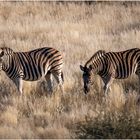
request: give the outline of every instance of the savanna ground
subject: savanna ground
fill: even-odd
[[[18,97],[18,93],[15,86],[3,72],[1,72],[0,89],[0,138],[140,138],[140,107],[136,103],[138,95],[138,90],[139,86],[137,77],[133,76],[125,80],[117,80],[111,85],[111,90],[106,98],[103,97],[101,79],[97,76],[93,76],[94,84],[90,93],[86,97],[83,93],[82,73],[80,70],[79,65],[85,63],[97,50],[102,49],[109,51],[120,51],[136,47],[140,48],[140,2],[95,2],[90,5],[80,2],[75,3],[69,2],[64,3],[54,2],[0,2],[0,46],[6,46],[11,48],[16,51],[26,51],[41,47],[48,46],[56,48],[62,52],[64,59],[64,75],[65,81],[64,85],[65,91],[64,96],[57,87],[55,83],[55,90],[53,96],[51,97],[46,96],[47,92],[47,88],[44,85],[44,79],[38,82],[24,82],[24,96],[21,98]]]

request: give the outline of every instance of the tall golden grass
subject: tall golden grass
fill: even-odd
[[[140,138],[140,109],[136,102],[138,94],[138,90],[139,86],[137,77],[133,76],[125,80],[117,80],[111,85],[111,90],[106,98],[103,97],[101,80],[98,76],[94,76],[93,79],[95,83],[92,88],[91,92],[86,97],[83,93],[82,74],[79,68],[79,64],[84,64],[97,50],[102,49],[109,51],[120,51],[136,47],[140,47],[140,23],[140,3],[130,2],[102,2],[104,3],[95,2],[91,5],[87,5],[83,2],[76,3],[72,2],[61,3],[59,2],[0,2],[0,46],[6,46],[11,48],[16,51],[26,51],[41,47],[48,46],[56,48],[62,52],[64,59],[64,75],[65,81],[64,86],[65,92],[63,96],[59,90],[55,90],[52,97],[47,97],[45,88],[41,87],[43,79],[38,82],[24,82],[24,96],[19,99],[17,90],[15,86],[7,76],[1,71],[0,84],[0,138],[84,138]]]

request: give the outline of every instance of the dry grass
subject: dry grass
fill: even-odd
[[[135,47],[139,47],[140,33],[139,29],[140,13],[140,3],[128,2],[129,3],[113,2],[98,3],[90,5],[71,3],[61,4],[63,3],[47,2],[0,2],[0,46],[5,46],[13,48],[16,51],[25,51],[45,46],[53,47],[61,51],[64,57],[65,94],[63,96],[57,89],[52,97],[47,97],[44,88],[40,86],[42,82],[24,82],[24,98],[17,97],[18,93],[14,85],[6,76],[3,71],[1,75],[0,86],[0,138],[82,138],[140,138],[140,109],[138,105],[136,105],[138,86],[139,88],[137,77],[133,76],[126,80],[115,81],[108,96],[104,98],[101,91],[102,84],[100,78],[97,76],[93,77],[95,84],[93,85],[91,93],[86,96],[83,93],[82,86],[82,74],[79,68],[79,64],[84,64],[97,50],[104,49],[107,51],[119,51]]]

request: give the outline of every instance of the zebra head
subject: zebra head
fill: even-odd
[[[86,94],[90,91],[91,81],[92,67],[90,64],[89,68],[85,66],[86,67],[84,67],[80,65],[80,69],[83,71],[83,75],[84,89],[84,93]]]
[[[0,70],[4,69],[3,68],[3,66],[7,66],[9,63],[8,64],[10,56],[12,56],[14,52],[13,51],[11,48],[3,47],[1,48],[0,49]]]

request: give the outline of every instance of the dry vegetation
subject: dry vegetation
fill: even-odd
[[[79,64],[84,64],[97,50],[104,49],[107,51],[119,51],[135,47],[140,47],[140,3],[128,2],[129,3],[115,2],[96,3],[89,5],[87,5],[81,2],[79,4],[66,2],[65,4],[50,2],[0,2],[0,46],[5,46],[10,47],[16,51],[25,51],[45,46],[48,46],[56,48],[61,51],[64,57],[65,94],[63,96],[59,90],[55,90],[54,95],[50,97],[45,96],[46,92],[41,81],[32,83],[28,82],[24,82],[24,97],[20,98],[17,95],[18,93],[14,85],[6,76],[3,71],[1,75],[0,86],[0,138],[140,138],[140,107],[136,103],[138,88],[139,86],[137,77],[133,76],[126,80],[116,80],[112,86],[109,95],[105,98],[102,97],[102,84],[100,78],[97,76],[93,77],[95,84],[93,85],[91,93],[86,96],[83,93],[82,86],[82,74],[79,68]]]

